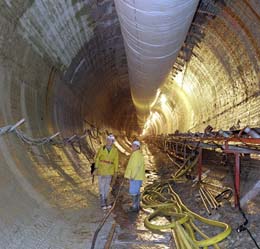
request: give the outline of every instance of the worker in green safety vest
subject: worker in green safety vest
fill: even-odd
[[[98,151],[98,152],[95,158],[95,163],[96,173],[98,176],[99,188],[101,204],[101,208],[104,210],[110,208],[111,208],[111,206],[108,201],[108,197],[110,188],[110,183],[112,185],[115,180],[117,176],[119,160],[118,151],[118,149],[114,146],[115,138],[111,133],[107,138],[106,141],[106,145],[102,146]],[[113,180],[112,184],[111,183],[112,178],[113,176]]]
[[[142,185],[142,183],[145,178],[145,171],[144,158],[142,153],[140,149],[140,142],[136,140],[132,143],[132,153],[128,162],[124,177],[128,179],[129,179],[129,194],[131,195],[133,204],[132,203],[132,207],[130,207],[129,211],[138,212],[140,208],[140,189]]]

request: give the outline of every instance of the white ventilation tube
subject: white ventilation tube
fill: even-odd
[[[172,68],[181,47],[185,39],[197,7],[199,0],[115,0],[116,8],[118,14],[126,50],[132,98],[137,110],[138,120],[140,126],[142,127],[156,98],[157,89],[163,84]]]

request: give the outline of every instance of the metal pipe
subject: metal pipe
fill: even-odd
[[[200,196],[203,203],[209,215],[211,215],[211,212],[210,212],[206,203],[204,199],[204,196],[201,189],[199,189]]]
[[[217,204],[215,198],[211,195],[207,188],[206,189],[203,185],[202,188],[204,192],[207,196],[212,204],[212,207],[213,205],[214,209],[217,209],[218,205],[218,202]]]
[[[129,77],[133,102],[137,110],[138,123],[141,128],[144,124],[146,119],[149,115],[150,109],[155,103],[159,95],[158,89],[166,80],[170,72],[188,32],[190,26],[198,4],[200,0],[174,0],[176,1],[168,0],[161,1],[155,0],[141,0],[137,1],[129,0],[115,0],[115,4],[120,23],[121,29],[123,35],[128,65]]]
[[[216,199],[212,193],[212,191],[208,189],[207,190],[207,191],[212,200],[216,205],[218,207],[222,206],[220,204]]]
[[[50,140],[54,138],[60,134],[60,132],[55,133],[54,135],[50,136],[49,140],[50,138]]]
[[[214,209],[214,205],[212,203],[210,199],[206,194],[203,188],[202,189],[202,185],[200,188],[201,192],[203,195],[205,199],[211,208],[212,209]]]
[[[229,133],[225,131],[221,130],[219,130],[218,134],[219,132],[219,136],[220,135],[227,138],[230,137]]]
[[[260,138],[260,136],[257,132],[252,129],[248,127],[247,126],[244,130],[244,132],[251,136],[253,138]]]
[[[69,138],[68,139],[66,142],[70,142],[77,136],[75,135],[74,135]]]
[[[108,236],[104,249],[110,249],[111,247],[112,242],[116,227],[116,223],[115,222],[113,223]]]
[[[25,122],[25,119],[24,118],[19,121],[14,125],[13,124],[12,128],[8,131],[11,132],[17,128],[19,126]]]

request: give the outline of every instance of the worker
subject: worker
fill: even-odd
[[[145,173],[144,158],[142,153],[140,149],[140,142],[136,139],[132,144],[132,152],[128,162],[124,177],[128,179],[129,179],[129,194],[131,195],[132,199],[132,205],[129,209],[130,212],[138,212],[140,208],[140,189],[142,185],[142,183],[145,178]]]
[[[112,134],[111,134],[107,136],[106,141],[106,145],[103,146],[99,149],[97,154],[95,158],[95,168],[98,176],[99,188],[100,197],[101,203],[101,207],[104,211],[105,210],[112,207],[111,206],[108,201],[108,197],[110,189],[110,185],[112,186],[114,183],[116,179],[118,170],[119,159],[118,152],[117,148],[114,146],[115,138]],[[113,176],[113,180],[111,184],[111,182]]]

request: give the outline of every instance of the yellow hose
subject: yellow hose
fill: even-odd
[[[178,248],[187,249],[208,248],[208,246],[214,246],[215,249],[219,248],[217,244],[218,243],[226,238],[231,232],[231,228],[228,224],[205,218],[189,210],[182,202],[179,196],[175,193],[170,184],[166,180],[162,183],[156,182],[145,189],[142,196],[142,208],[151,208],[155,210],[145,218],[144,223],[146,227],[152,230],[161,230],[159,231],[170,229],[174,230],[175,243]],[[200,230],[194,223],[195,219],[208,225],[223,228],[223,231],[213,237],[209,237]],[[172,219],[163,224],[154,224],[153,220],[157,217],[165,217],[169,220],[169,216]],[[200,235],[203,239],[199,240],[196,239],[196,234]]]
[[[187,222],[189,219],[188,215],[184,214],[179,214],[175,212],[165,209],[157,209],[157,210],[146,217],[144,222],[147,227],[148,228],[152,230],[162,230],[172,228],[176,226],[176,222],[180,223],[178,224],[183,224]],[[169,216],[178,218],[177,221],[174,221],[169,223],[165,225],[157,225],[150,222],[153,218],[154,218],[158,216]]]
[[[174,229],[172,229],[171,232],[172,232],[172,236],[173,236],[176,247],[176,249],[181,249],[179,239]]]
[[[195,218],[206,224],[215,226],[219,227],[224,228],[224,231],[221,233],[208,239],[201,241],[196,241],[199,246],[207,246],[215,244],[221,241],[227,237],[231,232],[231,228],[228,224],[213,220],[208,219],[201,216],[189,210],[181,201],[179,197],[172,189],[170,185],[169,186],[171,190],[176,196],[178,199],[178,200],[184,211],[188,212],[191,217],[194,218]],[[212,243],[213,242],[215,243]]]

